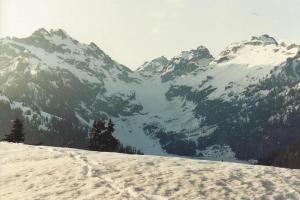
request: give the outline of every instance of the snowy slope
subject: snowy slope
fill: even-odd
[[[279,199],[300,200],[300,171],[280,168],[249,165],[233,163],[193,160],[180,158],[145,156],[137,156],[121,154],[92,152],[73,149],[29,146],[17,144],[0,143],[0,199],[11,200],[21,199],[25,200],[38,199],[79,199],[83,200],[98,199],[105,199],[109,200],[116,199],[134,199],[138,200],[149,199],[156,200],[179,199],[201,199],[205,200],[212,199]]]
[[[299,50],[299,46],[295,45],[286,46],[285,44],[278,44],[275,39],[265,35],[258,37],[251,37],[253,39],[231,44],[227,47],[216,59],[203,69],[195,73],[189,74],[185,76],[178,77],[173,85],[180,85],[191,86],[197,89],[201,85],[200,89],[209,86],[216,89],[209,96],[210,100],[221,97],[227,99],[229,93],[240,94],[244,91],[246,87],[252,84],[256,84],[261,80],[265,78],[279,65],[286,62],[286,59],[296,56]]]

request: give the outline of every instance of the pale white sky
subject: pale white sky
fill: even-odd
[[[184,50],[195,48],[200,45],[206,46],[215,56],[230,43],[248,39],[253,35],[258,35],[266,33],[276,38],[300,43],[300,0],[294,0],[0,0],[0,37],[9,36],[21,37],[30,35],[35,30],[42,27],[47,29],[54,28],[63,28],[74,38],[84,43],[94,42],[115,60],[131,68],[135,69],[145,61],[164,55],[168,57],[172,57]]]

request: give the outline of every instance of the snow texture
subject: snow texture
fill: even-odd
[[[130,155],[112,153],[96,152],[62,148],[54,148],[39,146],[30,146],[19,144],[2,143],[0,145],[0,197],[5,200],[16,199],[30,200],[35,199],[79,199],[83,200],[94,199],[136,199],[140,200],[147,199],[159,200],[174,199],[285,199],[295,200],[300,199],[300,170],[296,170],[232,163],[168,157]]]

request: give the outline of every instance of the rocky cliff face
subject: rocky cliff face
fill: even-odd
[[[46,144],[84,147],[84,136],[80,132],[87,133],[92,121],[99,118],[113,118],[116,124],[115,136],[125,144],[134,146],[149,154],[172,154],[219,159],[258,159],[281,147],[285,146],[298,137],[299,104],[300,100],[298,95],[300,66],[299,61],[299,46],[294,44],[288,45],[283,43],[279,44],[275,39],[267,35],[253,37],[249,40],[229,45],[220,55],[214,58],[206,47],[201,46],[196,49],[184,52],[168,61],[164,56],[147,62],[136,71],[132,71],[126,67],[114,61],[95,44],[83,44],[70,37],[64,30],[50,30],[40,29],[27,38],[5,38],[0,40],[0,88],[1,92],[0,105],[0,134],[4,135],[9,129],[9,121],[18,115],[25,120],[29,140],[34,142],[42,141]]]

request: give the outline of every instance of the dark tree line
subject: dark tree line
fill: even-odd
[[[284,148],[275,151],[268,156],[258,161],[258,164],[263,165],[273,166],[289,168],[296,169],[300,169],[300,140],[297,140],[299,141],[295,143],[287,146]]]
[[[120,143],[120,141],[113,136],[114,129],[114,125],[110,119],[107,123],[102,120],[97,120],[99,121],[94,121],[88,144],[88,149],[96,151],[115,152],[131,154],[144,154],[138,150],[134,147],[129,146],[125,146]],[[25,134],[23,130],[23,122],[18,118],[12,121],[12,128],[10,133],[4,136],[3,142],[4,141],[15,143],[23,143],[25,140]],[[67,138],[62,137],[62,146],[75,146],[74,142],[79,143],[86,143],[85,137],[75,137],[75,135],[83,136],[83,129],[75,129],[70,128],[71,125],[67,123],[62,123],[66,130],[65,131],[68,136],[74,136]],[[40,141],[39,145],[43,143]],[[74,130],[76,132],[73,134]],[[71,133],[68,132],[73,132]]]
[[[114,129],[114,125],[110,119],[107,123],[105,121],[99,120],[98,121],[94,121],[93,126],[90,137],[89,144],[89,149],[92,150],[96,151],[115,152],[131,154],[143,154],[142,152],[133,147],[129,146],[123,146],[113,135]]]

